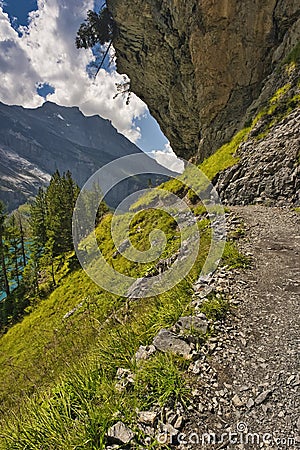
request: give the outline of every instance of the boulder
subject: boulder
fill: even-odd
[[[161,329],[153,341],[153,345],[159,350],[163,352],[170,352],[174,354],[180,355],[188,359],[192,358],[191,357],[191,348],[187,342],[183,339],[174,333],[166,329]]]
[[[178,321],[175,326],[178,329],[182,332],[196,331],[196,332],[205,334],[207,331],[208,327],[208,323],[206,319],[195,316],[184,316],[186,317],[181,317]]]
[[[124,444],[129,444],[129,442],[133,439],[135,435],[131,429],[126,426],[123,422],[119,421],[110,428],[109,429],[107,433],[107,436],[109,443]]]

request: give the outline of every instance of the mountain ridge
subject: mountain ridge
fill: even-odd
[[[44,103],[41,107],[34,109],[27,109],[20,106],[9,106],[0,102],[0,177],[1,181],[0,194],[0,199],[9,204],[10,210],[25,202],[36,194],[38,187],[45,185],[56,170],[63,172],[70,170],[76,182],[82,187],[89,177],[101,167],[113,160],[129,154],[144,154],[141,150],[113,127],[110,121],[96,115],[88,117],[84,116],[78,107],[64,107],[51,102]],[[138,184],[134,181],[124,181],[121,187],[117,187],[108,198],[113,207],[124,191],[128,195],[139,187],[147,188],[147,181],[142,176]],[[149,157],[149,161],[152,167],[156,167],[156,162]]]

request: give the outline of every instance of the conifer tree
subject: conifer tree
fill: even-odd
[[[94,76],[95,77],[97,76],[105,61],[113,44],[113,40],[117,32],[117,28],[114,20],[105,3],[98,13],[89,9],[87,14],[87,18],[84,23],[82,23],[77,33],[75,44],[77,48],[84,48],[86,49],[95,47],[98,43],[101,47],[106,46],[102,59]]]
[[[8,251],[7,247],[5,243],[5,221],[6,219],[5,208],[4,204],[0,201],[0,255],[1,277],[1,284],[3,287],[2,291],[3,289],[8,297],[10,293],[10,289],[8,277],[8,273],[6,261],[8,255]]]
[[[91,224],[94,230],[94,227],[99,224],[103,216],[109,211],[109,208],[103,199],[99,204],[99,201],[102,197],[100,186],[96,183],[94,183],[91,190],[83,190],[80,197],[80,201],[77,205],[77,215],[80,219],[78,223],[74,224],[76,228],[77,236],[82,238],[88,235],[92,231]]]
[[[19,229],[19,235],[20,239],[21,253],[23,262],[23,266],[25,269],[27,262],[27,260],[25,248],[25,236],[23,224],[21,215],[19,211],[17,211],[16,215],[15,213],[16,221],[17,225]]]
[[[10,268],[9,275],[13,285],[17,285],[19,288],[21,273],[23,268],[22,263],[21,243],[20,234],[19,230],[17,226],[16,221],[14,214],[12,214],[9,219],[6,225],[5,236],[7,244],[9,251],[9,262]]]
[[[76,42],[77,48],[83,48],[87,49],[92,47],[99,43],[102,45],[113,40],[116,32],[116,28],[115,23],[110,12],[106,6],[98,13],[94,12],[96,11],[89,10],[87,14],[87,18],[84,23],[82,23],[77,33]]]
[[[61,176],[57,170],[52,177],[49,187],[47,188],[46,195],[47,212],[46,219],[46,227],[47,241],[51,239],[53,240],[53,255],[57,256],[64,252],[73,250],[72,227],[72,220],[74,207],[79,193],[79,189],[73,179],[69,171]]]
[[[30,211],[30,225],[32,230],[33,240],[35,243],[41,249],[44,247],[47,241],[46,222],[47,209],[46,200],[46,195],[44,189],[40,188],[34,202],[31,206]]]

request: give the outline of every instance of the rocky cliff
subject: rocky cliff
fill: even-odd
[[[213,181],[223,201],[229,204],[244,204],[263,203],[267,205],[289,204],[300,205],[300,81],[300,61],[295,62],[295,51],[284,64],[269,77],[264,86],[261,96],[257,101],[258,105],[265,104],[258,114],[251,119],[241,133],[244,133],[244,138],[235,151],[236,163],[225,170],[218,173]]]
[[[257,102],[268,76],[274,72],[300,39],[300,3],[296,0],[267,0],[263,2],[250,0],[220,0],[216,1],[206,0],[134,0],[108,0],[107,4],[117,25],[118,34],[114,42],[117,58],[118,70],[131,76],[131,89],[147,103],[153,116],[157,119],[163,131],[169,139],[175,152],[186,159],[195,156],[199,161],[213,152],[244,126],[245,121],[262,107],[262,103]]]

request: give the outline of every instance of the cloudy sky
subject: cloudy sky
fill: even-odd
[[[121,96],[113,100],[116,90],[116,83],[124,79],[111,67],[108,71],[101,69],[96,79],[89,75],[87,68],[95,59],[91,50],[77,49],[74,45],[76,33],[88,10],[94,8],[94,0],[33,0],[0,0],[0,101],[9,104],[15,104],[33,108],[41,105],[45,99],[66,106],[78,106],[85,115],[97,114],[112,121],[114,126],[145,151],[150,152],[160,158],[162,152],[169,160],[172,153],[167,141],[154,120],[149,114],[147,106],[133,94],[129,106]]]

